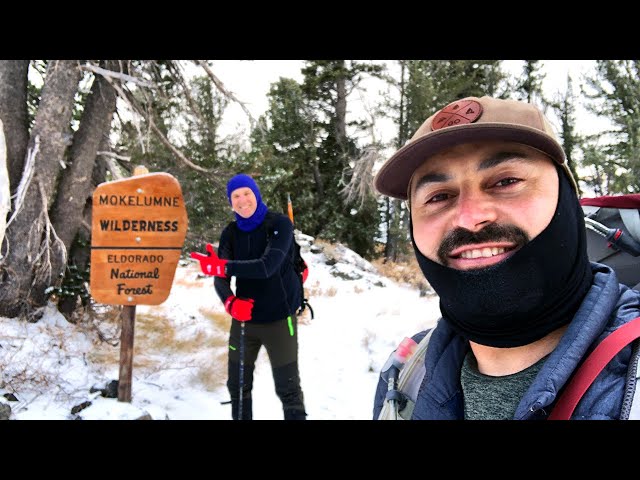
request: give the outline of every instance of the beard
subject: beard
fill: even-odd
[[[449,266],[450,252],[461,246],[465,245],[504,241],[515,244],[515,248],[521,247],[528,243],[530,239],[528,234],[520,228],[514,225],[509,225],[490,224],[478,232],[472,232],[466,229],[459,227],[446,234],[437,251],[437,256],[442,265]]]

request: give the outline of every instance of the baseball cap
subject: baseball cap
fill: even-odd
[[[445,149],[459,144],[482,140],[500,140],[520,143],[534,148],[547,155],[561,166],[563,170],[568,176],[577,192],[577,184],[568,166],[564,152],[554,133],[550,124],[541,111],[534,105],[520,101],[499,99],[486,96],[480,98],[476,97],[468,97],[451,103],[427,119],[418,129],[409,141],[384,163],[374,179],[375,188],[382,194],[401,199],[407,199],[409,182],[415,170],[431,156]]]

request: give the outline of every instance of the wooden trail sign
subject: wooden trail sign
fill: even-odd
[[[116,305],[157,305],[165,301],[169,294],[187,230],[188,220],[180,185],[172,175],[165,173],[151,173],[101,184],[94,190],[93,199],[90,287],[92,296],[97,302]]]

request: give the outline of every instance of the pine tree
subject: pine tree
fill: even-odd
[[[509,93],[509,87],[499,61],[493,60],[486,61],[476,60],[418,60],[416,61],[400,61],[400,79],[390,81],[400,92],[398,102],[389,101],[388,106],[398,127],[398,134],[395,146],[399,149],[427,119],[439,109],[456,100],[470,96],[480,97],[485,95],[503,97]],[[382,213],[385,231],[382,236],[386,238],[385,259],[395,261],[399,255],[408,251],[410,246],[408,234],[408,212],[401,202],[396,200],[387,200],[379,209]]]
[[[318,138],[316,127],[316,115],[298,83],[293,79],[282,78],[272,85],[268,94],[269,108],[253,130],[251,136],[252,149],[245,159],[256,173],[265,203],[274,211],[286,212],[287,194],[291,196],[294,208],[295,227],[306,233],[315,234],[319,227],[315,213],[324,195],[324,188],[319,169],[319,161],[316,153]]]
[[[542,90],[542,84],[546,75],[541,72],[542,65],[540,60],[525,60],[524,63],[522,77],[517,83],[515,90],[518,98],[529,103],[537,103],[543,106],[547,103]]]
[[[585,159],[585,165],[594,165],[593,161],[601,162],[596,168],[601,181],[601,189],[608,194],[640,192],[640,62],[636,60],[598,60],[595,74],[587,79],[587,86],[584,92],[590,101],[587,108],[596,115],[609,119],[613,125],[613,129],[598,136],[598,143],[603,147],[594,158]]]
[[[343,199],[342,192],[349,183],[353,172],[352,162],[360,156],[360,152],[354,140],[347,135],[347,97],[366,75],[379,75],[383,67],[369,63],[360,63],[355,61],[335,60],[333,61],[309,61],[303,69],[304,79],[302,89],[314,110],[318,112],[315,129],[319,143],[316,153],[319,165],[319,178],[322,188],[322,198],[317,197],[317,205],[314,214],[317,222],[314,234],[330,240],[343,242],[363,256],[372,256],[375,245],[374,240],[378,222],[377,206],[375,200],[369,199],[360,206],[346,205]]]
[[[577,172],[575,156],[576,150],[580,149],[583,141],[582,137],[575,132],[575,98],[571,76],[567,75],[567,86],[564,94],[557,97],[555,102],[551,103],[553,109],[561,121],[561,125],[560,136],[565,154],[567,159],[567,163],[574,177],[579,186],[579,177]],[[578,185],[579,191],[580,195],[580,188]]]

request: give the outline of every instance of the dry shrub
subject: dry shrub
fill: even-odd
[[[157,363],[154,361],[142,355],[146,354],[156,353],[162,350],[173,350],[175,343],[175,329],[168,318],[161,314],[145,314],[137,314],[135,319],[134,332],[134,346],[133,367],[147,367]],[[101,342],[88,355],[92,362],[106,364],[119,363],[120,344],[110,344]],[[110,315],[103,320],[120,322],[120,316],[118,311],[118,315]]]
[[[391,262],[384,263],[384,259],[377,259],[371,262],[377,269],[379,274],[391,279],[402,284],[407,284],[419,290],[430,290],[422,272],[414,256],[410,256],[407,260],[400,261],[395,263]]]
[[[304,290],[305,294],[305,298],[312,298],[317,297],[322,295],[322,290],[320,282],[316,280],[312,283],[308,282],[305,285]]]
[[[336,250],[336,245],[327,241],[319,239],[316,239],[314,243],[319,246],[323,247],[323,253],[328,260],[338,260],[340,256]]]
[[[338,291],[336,287],[332,286],[331,286],[325,290],[324,293],[325,296],[332,297],[336,295]]]
[[[158,314],[140,314],[136,315],[135,326],[135,344],[140,346],[144,351],[148,351],[152,349],[159,350],[173,347],[175,335],[175,328],[166,316]]]
[[[304,288],[305,294],[305,298],[311,299],[316,298],[322,296],[327,296],[332,297],[337,294],[337,289],[332,286],[326,289],[323,289],[319,281],[315,281],[314,283]]]
[[[199,288],[202,286],[203,282],[208,280],[212,286],[211,277],[205,277],[199,272],[201,272],[200,268],[196,264],[187,266],[188,273],[184,275],[180,278],[174,278],[172,286],[183,286],[189,288]]]
[[[228,332],[230,328],[231,324],[231,317],[227,314],[211,308],[205,307],[199,309],[200,313],[206,318],[217,328],[223,331]]]
[[[213,391],[225,385],[227,378],[227,364],[228,358],[226,350],[218,350],[214,355],[211,361],[208,365],[199,367],[197,372],[194,377],[193,381],[194,385],[202,385],[209,391]]]
[[[119,361],[119,356],[120,350],[119,346],[110,346],[106,344],[101,344],[90,352],[87,353],[87,358],[91,363],[96,364],[117,364]],[[134,362],[135,360],[135,354],[134,356]]]

